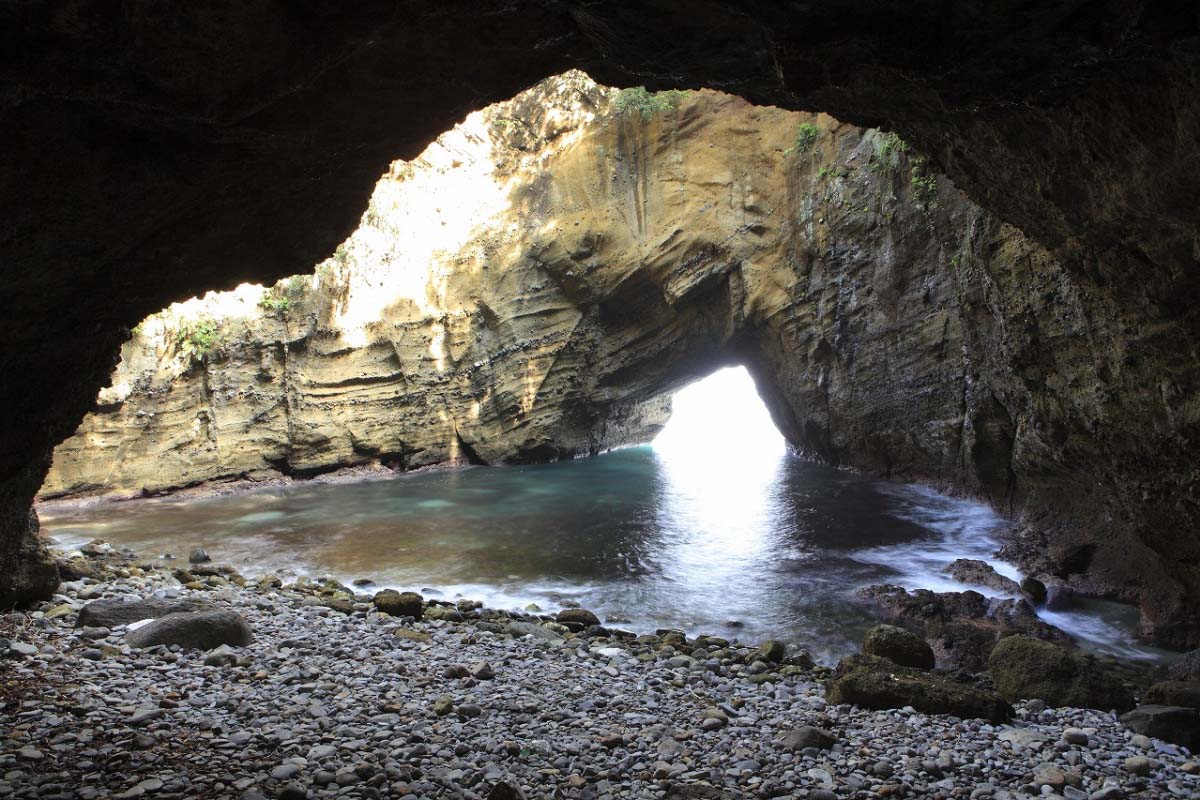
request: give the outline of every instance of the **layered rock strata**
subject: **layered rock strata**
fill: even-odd
[[[707,92],[666,95],[614,94],[576,76],[551,82],[475,116],[412,164],[397,163],[377,188],[358,232],[311,278],[242,297],[235,313],[194,308],[147,323],[127,347],[114,384],[74,438],[58,451],[46,494],[102,488],[141,491],[269,470],[303,474],[376,459],[407,467],[457,460],[544,460],[644,438],[662,420],[664,394],[723,363],[746,363],[780,428],[794,445],[814,457],[970,491],[1020,515],[1025,538],[1042,537],[1018,558],[1087,591],[1141,602],[1147,630],[1165,642],[1195,642],[1200,579],[1192,563],[1193,536],[1151,523],[1187,512],[1188,505],[1165,484],[1188,479],[1172,467],[1145,484],[1144,471],[1183,443],[1196,415],[1184,388],[1192,380],[1177,351],[1147,360],[1136,353],[1165,348],[1175,323],[1147,324],[1153,308],[1122,306],[1103,272],[1066,269],[1042,247],[971,203],[897,137]],[[1121,503],[1138,474],[1152,511]],[[218,324],[208,345],[191,340],[205,315]]]

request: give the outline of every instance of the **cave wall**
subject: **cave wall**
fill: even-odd
[[[394,157],[410,157],[462,115],[572,65],[614,85],[713,86],[761,103],[825,110],[848,122],[896,129],[973,199],[1050,250],[1062,273],[1028,277],[1018,267],[962,275],[978,385],[987,386],[978,429],[994,481],[1003,471],[1003,440],[1015,428],[1011,507],[1028,522],[1028,555],[1049,554],[1059,565],[1090,562],[1069,549],[1079,536],[1128,540],[1131,554],[1179,552],[1175,569],[1196,569],[1197,490],[1193,458],[1200,246],[1195,142],[1200,141],[1200,20],[1194,4],[1152,0],[1077,2],[795,4],[658,0],[633,6],[581,0],[507,3],[246,3],[228,7],[43,0],[0,7],[0,136],[8,156],[0,170],[0,280],[7,299],[0,340],[0,442],[0,591],[10,599],[48,591],[53,575],[28,584],[25,553],[36,553],[26,509],[49,464],[51,448],[74,430],[112,369],[127,328],[172,300],[249,279],[270,281],[325,258],[354,227],[377,177]],[[1195,586],[1171,590],[1183,603],[1155,622],[1167,641],[1195,643]],[[1011,314],[1024,304],[1053,307],[1047,331]],[[980,226],[979,242],[994,238],[995,222]]]

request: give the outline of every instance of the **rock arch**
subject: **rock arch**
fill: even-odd
[[[40,2],[7,8],[2,137],[9,155],[3,169],[4,325],[0,481],[0,594],[14,600],[45,590],[51,575],[35,578],[28,502],[42,480],[52,447],[71,432],[109,372],[126,328],[172,299],[244,280],[277,278],[326,256],[354,225],[374,181],[390,158],[410,156],[462,114],[573,65],[613,84],[721,88],[760,103],[824,109],[849,122],[893,127],[995,217],[969,224],[972,259],[954,272],[979,419],[973,455],[1027,521],[1031,558],[1083,538],[1099,546],[1082,585],[1140,600],[1159,639],[1180,644],[1197,642],[1196,435],[1199,180],[1193,163],[1200,125],[1196,10],[1162,2],[984,7],[938,2],[901,10],[886,2],[839,8],[753,3],[650,3],[633,7],[531,0],[494,9],[490,4],[311,3],[287,8],[264,2],[243,5],[234,19],[204,8],[170,9],[140,2],[111,17],[95,3]],[[912,452],[926,472],[940,472],[941,459],[886,431],[883,417],[869,417],[852,462],[897,469],[896,452]],[[809,367],[781,345],[757,349],[778,374],[776,414],[804,389],[792,375]],[[896,368],[907,402],[920,407],[931,384]],[[791,434],[818,447],[822,422],[805,417]],[[1098,563],[1158,563],[1156,570],[1103,574]],[[909,288],[882,275],[881,297]],[[836,376],[829,350],[819,347],[811,355]],[[1008,222],[1038,243],[1012,238]],[[844,446],[830,433],[827,455]]]

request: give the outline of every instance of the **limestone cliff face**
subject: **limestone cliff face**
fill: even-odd
[[[668,392],[724,363],[747,363],[782,430],[794,445],[813,456],[971,491],[1021,516],[1027,537],[1044,537],[1017,557],[1096,592],[1139,600],[1152,631],[1169,642],[1194,642],[1200,633],[1193,610],[1200,591],[1190,537],[1149,537],[1120,503],[1131,480],[1184,441],[1197,416],[1184,369],[1169,371],[1148,390],[1148,365],[1129,355],[1141,345],[1158,347],[1166,329],[1128,321],[1153,317],[1147,309],[1120,309],[1098,274],[1063,269],[1044,249],[977,207],[891,136],[706,91],[653,97],[604,89],[571,74],[472,116],[411,163],[397,162],[377,187],[361,227],[316,274],[192,303],[143,323],[95,412],[56,453],[44,496],[93,490],[154,491],[206,480],[274,471],[303,474],[377,460],[405,468],[444,462],[546,460],[647,438],[664,418]],[[1175,472],[1154,483],[1154,491],[1186,490],[1195,477]],[[1132,420],[1158,419],[1153,432]],[[181,352],[201,344],[203,359]]]

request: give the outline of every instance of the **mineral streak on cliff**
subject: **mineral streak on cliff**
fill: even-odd
[[[313,275],[178,306],[142,324],[95,413],[56,452],[44,496],[98,490],[153,491],[229,476],[317,472],[376,460],[406,468],[462,460],[497,462],[553,459],[647,438],[664,419],[669,391],[725,363],[746,363],[779,426],[794,446],[816,457],[973,491],[1018,514],[1043,541],[1018,556],[1092,591],[1139,600],[1150,628],[1167,641],[1196,641],[1199,582],[1185,557],[1197,544],[1163,535],[1149,544],[1116,500],[1127,477],[1165,450],[1131,438],[1147,412],[1146,365],[1125,354],[1159,341],[1162,329],[1125,325],[1126,314],[1154,319],[1154,308],[1123,310],[1100,276],[1066,269],[1037,244],[974,205],[893,136],[706,91],[655,95],[606,89],[573,72],[471,116],[413,162],[396,162],[377,187],[359,230]],[[1177,402],[1160,432],[1169,442],[1197,413]],[[1186,386],[1180,360],[1158,359],[1163,386]],[[1164,473],[1161,487],[1186,477]]]

